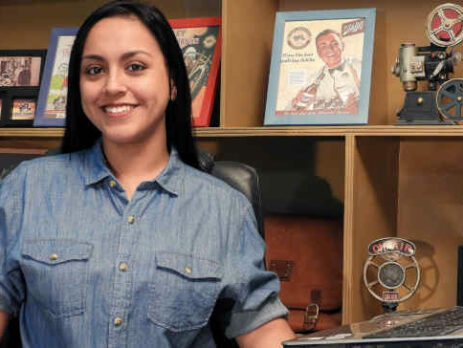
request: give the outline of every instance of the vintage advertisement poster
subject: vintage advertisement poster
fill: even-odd
[[[192,100],[192,115],[193,121],[201,116],[203,105],[206,101],[208,81],[213,61],[215,48],[217,44],[219,32],[219,26],[204,26],[202,27],[176,28],[173,29],[177,38],[178,42],[183,54],[189,80]]]
[[[348,114],[357,115],[358,107],[362,77],[362,59],[364,43],[365,23],[365,18],[344,18],[303,21],[287,21],[284,26],[282,49],[280,59],[280,68],[275,115],[291,115]]]
[[[67,89],[67,80],[69,60],[72,46],[75,38],[74,36],[61,36],[58,38],[49,88],[47,95],[46,104],[44,114],[44,118],[65,119],[65,112]]]

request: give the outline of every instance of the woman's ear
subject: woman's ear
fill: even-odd
[[[170,79],[170,101],[175,101],[177,96],[177,89],[173,80],[174,79]]]

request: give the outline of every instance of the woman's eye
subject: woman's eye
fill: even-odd
[[[85,73],[89,75],[94,75],[99,74],[104,70],[100,67],[96,66],[93,66],[85,69]]]
[[[128,71],[131,72],[136,72],[141,71],[145,69],[145,66],[144,66],[140,64],[134,63],[135,64],[130,64],[127,68]]]

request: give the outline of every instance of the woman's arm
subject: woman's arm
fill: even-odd
[[[9,316],[8,313],[1,310],[0,311],[0,343],[3,336],[3,334],[8,323]]]
[[[250,332],[237,337],[237,342],[241,348],[278,348],[282,347],[281,342],[287,340],[295,338],[295,334],[291,329],[288,323],[285,319],[279,318],[281,319],[275,319],[257,328]]]

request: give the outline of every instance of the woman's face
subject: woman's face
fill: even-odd
[[[170,82],[168,71],[164,57],[156,40],[143,23],[134,17],[122,16],[102,19],[91,29],[84,45],[80,74],[80,87],[83,110],[92,123],[102,132],[104,142],[115,144],[146,144],[159,137],[165,144],[165,118],[164,114],[169,100]]]

